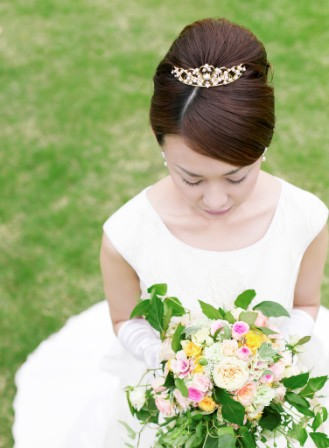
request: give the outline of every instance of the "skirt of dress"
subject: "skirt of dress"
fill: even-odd
[[[137,447],[136,442],[128,438],[126,430],[119,420],[126,422],[137,431],[141,428],[130,414],[124,391],[125,384],[136,385],[145,370],[145,365],[136,359],[122,347],[113,332],[106,301],[102,301],[76,316],[71,317],[61,330],[42,342],[18,370],[15,378],[17,390],[13,405],[15,414],[13,433],[16,448],[119,448],[127,446],[126,441]],[[306,364],[312,370],[311,375],[325,375],[329,373],[329,339],[326,332],[329,320],[329,310],[321,306],[317,320],[313,337],[304,356]],[[151,448],[156,429],[148,428],[141,433],[140,448]],[[277,440],[278,448],[287,446],[283,441]],[[308,448],[314,446],[312,442],[303,445]],[[328,386],[323,394],[329,396]],[[327,398],[324,405],[329,405]],[[322,431],[329,431],[326,426]]]

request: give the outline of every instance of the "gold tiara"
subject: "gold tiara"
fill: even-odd
[[[178,80],[185,84],[195,86],[208,88],[228,84],[239,79],[246,70],[246,66],[242,64],[228,68],[224,67],[214,67],[213,65],[205,64],[197,68],[184,69],[176,66],[175,65],[171,72]]]

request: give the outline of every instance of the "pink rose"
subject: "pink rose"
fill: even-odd
[[[189,406],[190,400],[186,397],[183,396],[181,392],[177,389],[175,389],[173,394],[176,400],[179,405],[183,410],[187,410]]]
[[[241,359],[246,361],[252,353],[250,349],[246,346],[243,346],[239,348],[237,352],[237,356]]]
[[[242,321],[238,321],[234,323],[232,327],[232,337],[236,339],[241,339],[249,330],[249,326],[246,322]]]
[[[189,387],[188,390],[188,398],[193,401],[196,402],[197,402],[201,401],[204,397],[204,392],[203,392],[198,389],[193,387]]]
[[[155,398],[155,402],[156,406],[160,413],[166,416],[170,417],[175,415],[175,410],[174,406],[170,401],[170,400],[163,397],[163,396],[160,395]]]
[[[218,329],[224,328],[223,327],[224,325],[222,321],[220,320],[215,320],[211,325],[210,332],[213,337],[215,333]]]
[[[268,320],[268,319],[261,311],[257,311],[258,315],[255,321],[255,326],[260,327],[266,327]]]
[[[235,395],[239,402],[244,406],[248,406],[251,404],[256,392],[256,387],[255,383],[251,382],[250,382],[246,384],[243,387],[237,391]]]
[[[264,375],[260,378],[260,381],[263,383],[269,383],[273,382],[274,378],[274,377],[273,373],[268,373]]]
[[[170,365],[172,370],[179,378],[183,378],[189,374],[192,369],[193,371],[194,365],[194,363],[189,361],[184,351],[182,350],[176,353],[176,359],[172,359]]]
[[[165,381],[165,378],[163,377],[155,377],[157,378],[153,378],[153,379],[151,382],[151,386],[154,392],[161,392],[165,390],[166,389],[163,385]]]
[[[191,387],[195,388],[201,391],[202,392],[207,392],[209,389],[211,385],[211,382],[208,376],[200,374],[195,374],[192,382]]]
[[[272,371],[273,375],[275,381],[278,381],[282,379],[285,369],[285,364],[280,359],[279,361],[268,368]]]

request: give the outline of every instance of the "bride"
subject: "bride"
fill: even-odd
[[[128,319],[139,297],[148,297],[147,288],[154,283],[168,283],[168,295],[178,297],[188,309],[198,310],[198,298],[218,306],[230,306],[239,293],[248,288],[256,289],[258,303],[265,299],[278,301],[289,310],[292,319],[280,318],[283,332],[300,336],[314,334],[303,355],[303,361],[313,374],[329,374],[329,346],[325,331],[329,316],[329,311],[320,306],[320,291],[328,245],[328,207],[316,195],[262,169],[266,151],[271,142],[274,128],[274,92],[268,81],[269,64],[263,44],[248,30],[225,19],[203,19],[184,28],[156,69],[150,113],[150,122],[169,174],[154,184],[147,186],[123,205],[105,221],[101,245],[100,262],[106,300],[71,318],[60,331],[45,341],[28,358],[16,374],[17,392],[14,404],[15,420],[13,431],[16,448],[85,448],[125,447],[125,431],[118,419],[138,428],[130,415],[123,390],[123,385],[136,383],[145,368],[158,366],[160,340],[156,333],[144,319]],[[154,436],[151,430],[142,435],[142,448],[150,448]]]

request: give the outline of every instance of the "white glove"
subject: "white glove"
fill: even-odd
[[[122,345],[139,360],[144,361],[148,368],[155,369],[161,367],[160,360],[160,352],[162,344],[159,336],[150,324],[143,318],[134,318],[126,321],[121,325],[118,331],[118,338]]]
[[[294,308],[290,312],[290,317],[286,324],[281,328],[281,333],[286,337],[291,336],[295,336],[299,338],[306,336],[312,336],[313,331],[315,323],[314,319],[312,318],[310,314],[303,310]]]

